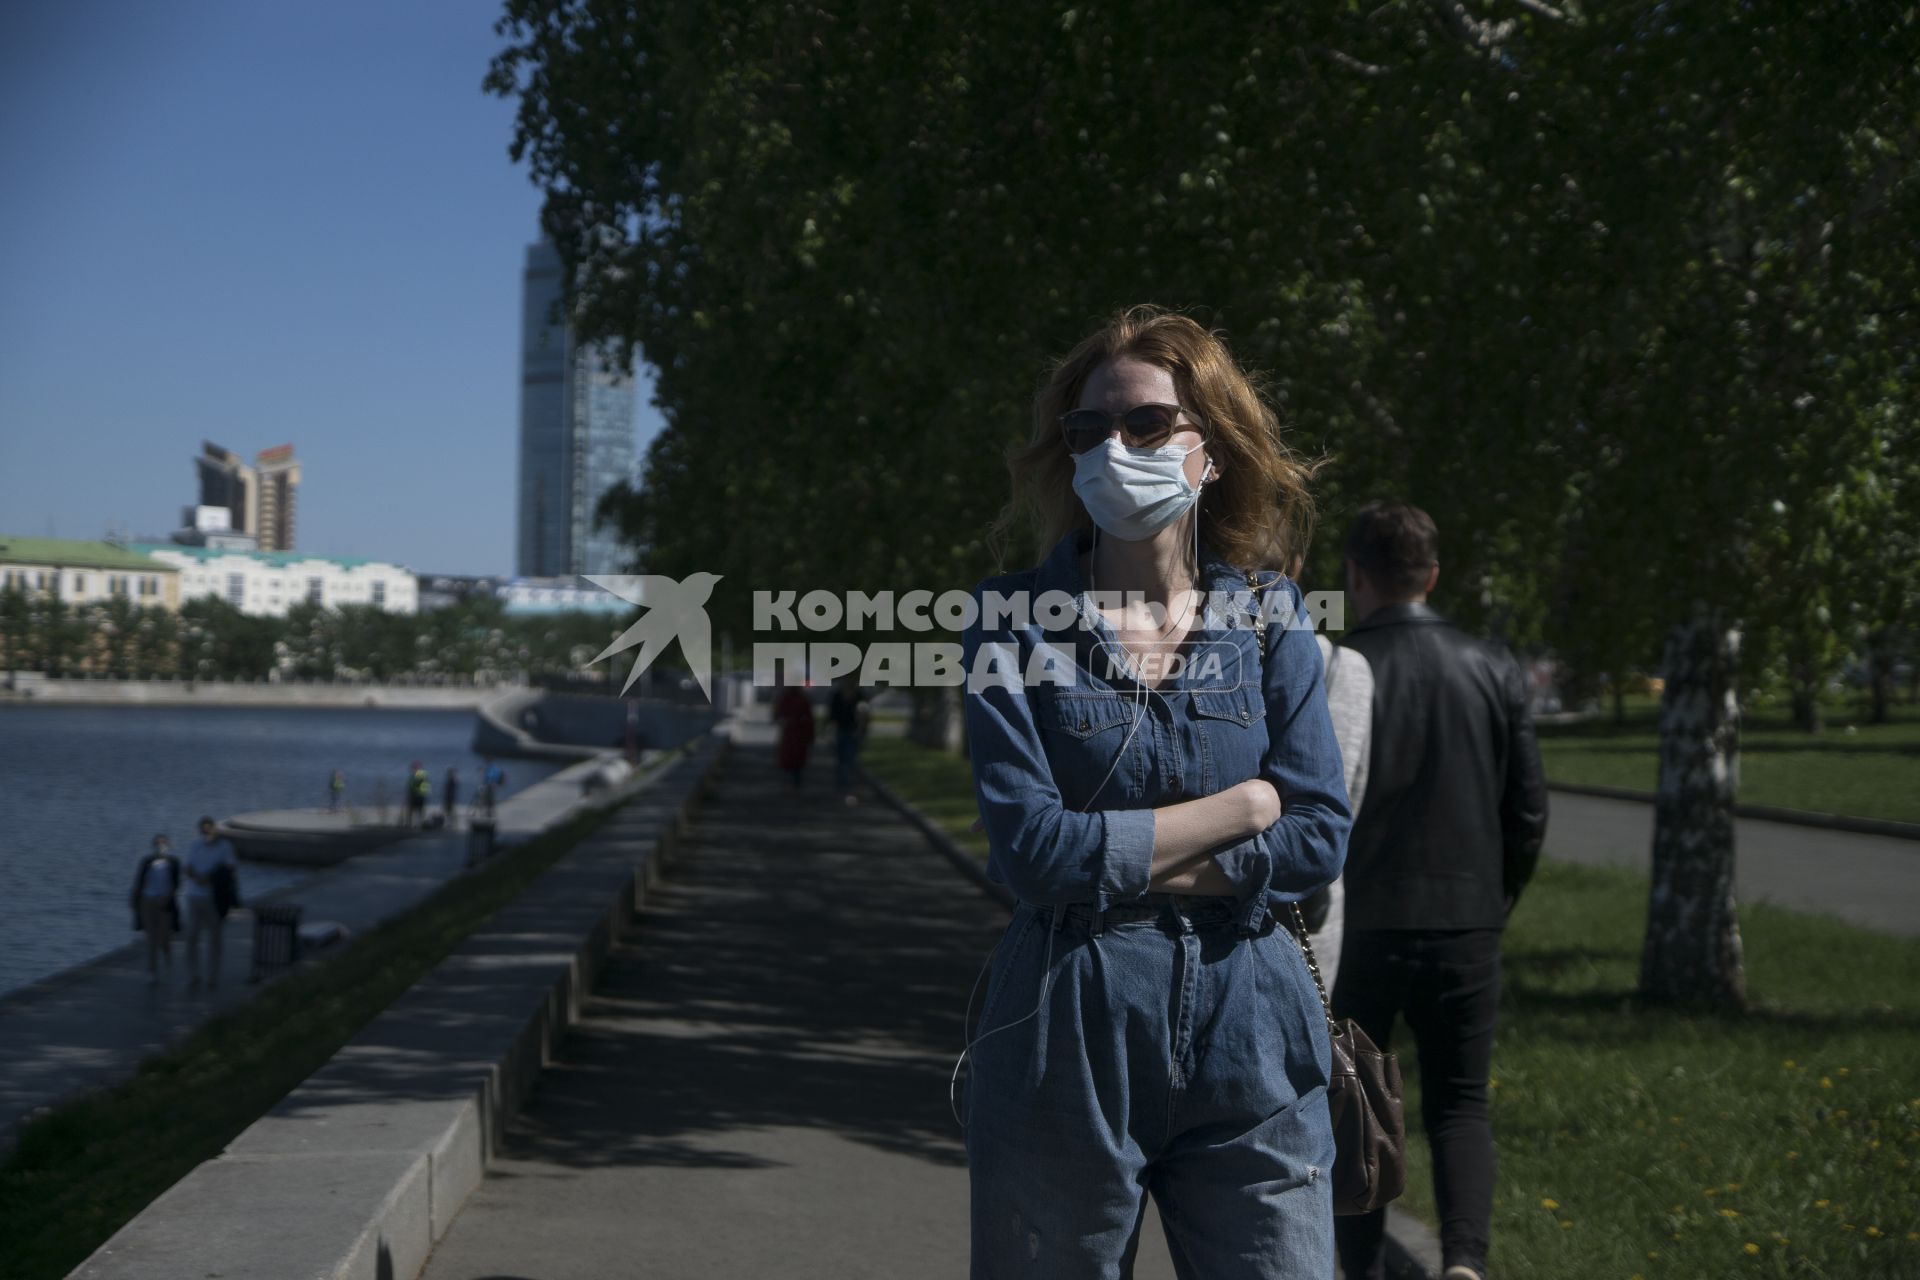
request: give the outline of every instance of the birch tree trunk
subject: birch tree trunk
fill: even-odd
[[[959,689],[950,687],[913,688],[908,733],[909,740],[919,745],[954,753],[962,752],[964,745],[964,717]]]
[[[1673,630],[1666,645],[1660,727],[1660,762],[1652,856],[1652,879],[1641,973],[1641,996],[1654,1003],[1719,1008],[1743,1008],[1746,996],[1742,951],[1733,890],[1735,858],[1734,807],[1738,786],[1738,717],[1734,681],[1739,638],[1714,611],[1697,606],[1693,617]]]

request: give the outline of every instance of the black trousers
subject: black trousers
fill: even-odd
[[[1489,1114],[1489,1079],[1500,986],[1500,930],[1424,931],[1350,931],[1346,932],[1333,1002],[1336,1016],[1353,1018],[1378,1047],[1388,1048],[1396,1016],[1403,1017],[1418,1048],[1423,1123],[1431,1146],[1444,1266],[1464,1265],[1485,1273],[1494,1182],[1494,1155]],[[1385,1280],[1385,1211],[1336,1218],[1336,1240],[1342,1268],[1347,1280]]]

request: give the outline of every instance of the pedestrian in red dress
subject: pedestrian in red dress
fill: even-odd
[[[774,719],[779,728],[777,755],[778,767],[789,774],[792,788],[796,790],[800,786],[809,750],[815,735],[814,716],[812,706],[803,689],[790,683],[783,688],[774,708]]]

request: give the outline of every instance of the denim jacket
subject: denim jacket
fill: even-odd
[[[1156,808],[1213,794],[1253,777],[1267,778],[1281,797],[1284,815],[1265,831],[1215,850],[1212,857],[1237,887],[1242,930],[1258,931],[1268,911],[1303,897],[1340,874],[1351,819],[1340,754],[1325,701],[1319,653],[1294,583],[1277,575],[1257,594],[1244,575],[1211,556],[1203,556],[1206,605],[1182,649],[1187,663],[1147,692],[1126,674],[1117,637],[1089,599],[1078,562],[1090,535],[1084,530],[1065,537],[1038,567],[985,580],[975,588],[976,620],[963,634],[966,722],[978,804],[990,845],[988,873],[1032,905],[1090,902],[1099,910],[1148,893]],[[1073,600],[1066,611],[1031,608],[1025,618],[989,608],[994,597],[1044,600],[1051,591]],[[1264,640],[1248,619],[1265,608]]]

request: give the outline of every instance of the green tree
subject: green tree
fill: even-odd
[[[0,591],[0,666],[10,673],[17,670],[30,670],[38,666],[34,643],[33,610],[26,593],[18,587],[10,586]]]
[[[266,678],[276,665],[275,645],[279,638],[280,620],[248,615],[220,597],[206,596],[189,601],[180,609],[181,676],[206,680],[257,680]]]
[[[963,586],[994,563],[984,531],[1005,490],[999,452],[1025,433],[1026,402],[1045,362],[1116,305],[1206,303],[1244,357],[1267,371],[1298,447],[1332,456],[1321,483],[1330,521],[1377,494],[1417,500],[1442,525],[1443,603],[1458,619],[1523,646],[1550,642],[1594,679],[1664,660],[1663,763],[1643,986],[1650,999],[1737,1005],[1745,996],[1731,883],[1739,676],[1792,663],[1809,689],[1834,669],[1844,567],[1866,512],[1903,481],[1877,444],[1914,375],[1915,13],[1858,3],[1812,12],[1780,0],[1618,7],[1407,0],[1286,12],[1254,7],[835,5],[509,0],[488,88],[519,102],[513,151],[547,193],[541,223],[569,267],[575,328],[650,359],[665,420],[637,488],[613,500],[613,516],[652,572],[725,574],[712,611],[718,631],[745,636],[751,587]]]

